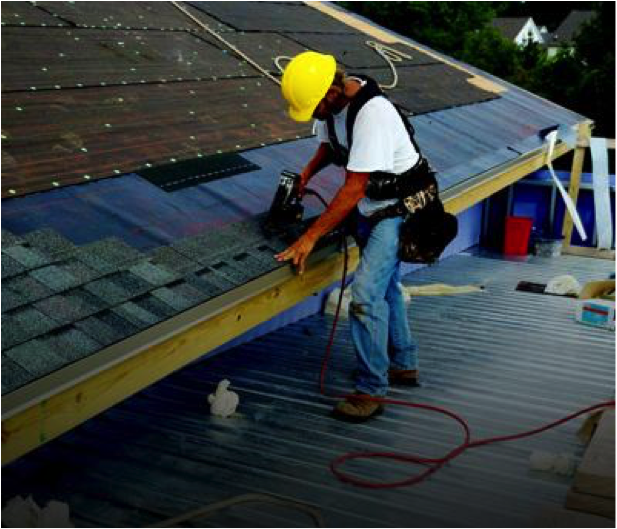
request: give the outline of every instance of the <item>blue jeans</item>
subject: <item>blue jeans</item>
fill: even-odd
[[[388,388],[388,369],[417,369],[418,365],[417,344],[411,334],[407,320],[405,303],[400,283],[400,261],[398,257],[398,235],[403,219],[399,217],[382,220],[370,231],[364,217],[359,216],[356,238],[361,249],[361,258],[351,289],[350,320],[351,332],[358,362],[358,373],[356,389],[360,392],[375,396],[384,396]]]

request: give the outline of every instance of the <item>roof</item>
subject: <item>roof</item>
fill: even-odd
[[[492,26],[500,32],[502,36],[510,40],[514,40],[518,35],[530,19],[530,17],[497,17],[492,20]]]
[[[3,194],[2,213],[2,393],[6,396],[35,388],[52,374],[80,371],[87,360],[128,339],[165,323],[190,308],[210,302],[280,267],[271,257],[290,241],[280,233],[264,233],[261,226],[282,169],[300,170],[314,150],[314,139],[286,117],[276,85],[235,57],[229,49],[164,2],[122,3],[2,2],[4,87],[3,104],[8,105],[3,124]],[[419,144],[437,170],[441,188],[445,191],[543,146],[539,131],[549,126],[578,124],[585,118],[406,39],[388,37],[387,46],[405,52],[399,71],[400,83],[391,95],[411,113]],[[274,72],[272,55],[328,44],[340,61],[389,83],[392,72],[365,43],[371,35],[304,4],[260,2],[257,14],[253,3],[196,3],[190,9],[231,41],[241,43]],[[341,184],[339,170],[328,168],[314,182],[328,200]],[[59,76],[32,91],[28,81],[42,73]],[[111,77],[97,85],[94,74],[104,65]],[[182,80],[160,77],[163,72],[176,73],[182,68]],[[319,213],[319,204],[308,201],[308,216]],[[306,20],[321,33],[302,33]],[[68,63],[44,66],[53,55]],[[188,61],[186,57],[203,55],[203,60]]]
[[[3,60],[3,140],[2,197],[8,197],[145,169],[151,165],[258,147],[265,144],[310,136],[310,125],[293,123],[286,114],[276,85],[168,2],[140,3],[124,10],[121,6],[106,7],[105,1],[86,5],[67,2],[39,2],[16,7],[11,1],[2,6],[4,55]],[[368,36],[304,4],[194,2],[190,13],[219,32],[224,40],[249,53],[264,69],[276,71],[273,57],[290,56],[309,48],[333,53],[346,68],[370,68],[378,80],[389,83],[391,74],[386,62],[366,44]],[[495,94],[468,84],[468,75],[418,50],[393,45],[409,57],[398,64],[401,80],[392,97],[414,114],[495,98]],[[54,16],[62,26],[39,22],[33,15]],[[316,28],[317,33],[305,33],[307,27]]]
[[[575,10],[570,13],[551,35],[551,43],[555,45],[561,45],[571,43],[579,32],[580,32],[584,24],[590,21],[597,14],[593,11],[579,11]]]
[[[535,437],[471,450],[416,487],[393,490],[366,490],[338,482],[328,471],[328,462],[347,451],[392,451],[442,455],[460,439],[457,427],[427,412],[390,406],[379,419],[362,425],[350,425],[330,419],[331,401],[318,395],[319,370],[332,319],[317,315],[179,371],[40,449],[3,468],[3,495],[32,494],[38,503],[53,499],[68,502],[75,526],[146,527],[183,512],[246,492],[267,492],[315,504],[322,511],[327,527],[460,527],[538,527],[533,518],[546,506],[562,506],[572,478],[530,470],[529,459],[534,450],[565,455],[579,462],[584,449],[575,435],[580,422],[574,421]],[[573,274],[580,282],[607,277],[615,265],[608,261],[572,257],[530,258],[524,261],[507,261],[465,254],[453,257],[403,278],[406,286],[438,283],[486,285],[485,292],[459,296],[414,298],[408,309],[412,330],[419,341],[423,387],[415,389],[391,388],[390,397],[441,406],[461,414],[470,424],[473,439],[518,432],[536,427],[611,396],[614,390],[614,333],[581,325],[574,321],[575,299],[515,291],[518,281],[546,282],[560,274]],[[258,505],[222,511],[198,523],[203,527],[292,527],[310,522],[292,510]],[[354,358],[347,321],[340,320],[327,383],[332,392],[345,392],[351,387]],[[224,377],[241,399],[236,417],[219,420],[208,413],[207,396]],[[347,469],[373,479],[386,480],[417,471],[381,460]]]

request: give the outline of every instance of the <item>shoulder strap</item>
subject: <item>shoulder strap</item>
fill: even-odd
[[[408,133],[411,143],[422,158],[422,154],[419,147],[415,139],[415,131],[407,116],[396,103],[392,102],[388,97],[381,89],[375,80],[365,75],[352,75],[366,82],[350,103],[347,115],[346,124],[346,129],[348,141],[348,147],[351,151],[353,136],[353,129],[358,113],[365,104],[373,98],[379,96],[383,96],[391,102],[399,114]]]
[[[333,163],[338,166],[346,166],[349,158],[349,150],[343,147],[338,140],[334,124],[334,119],[331,115],[327,117],[326,122],[329,142],[333,153]]]

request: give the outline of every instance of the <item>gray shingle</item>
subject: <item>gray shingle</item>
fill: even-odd
[[[233,289],[236,285],[236,283],[232,282],[225,276],[220,274],[209,268],[206,268],[196,273],[197,277],[216,287],[219,291],[218,293],[224,292]]]
[[[2,279],[4,279],[18,275],[28,270],[20,263],[8,255],[2,254],[1,259],[1,275]]]
[[[231,264],[231,263],[224,261],[219,261],[210,265],[209,268],[213,270],[216,275],[222,276],[229,281],[235,286],[241,285],[252,279],[252,275],[249,270],[244,270]]]
[[[177,273],[173,273],[161,267],[147,261],[143,261],[129,268],[130,272],[150,283],[155,286],[162,286],[175,280],[179,277]]]
[[[127,292],[130,298],[136,297],[145,294],[154,288],[154,286],[143,279],[127,271],[123,271],[114,275],[109,279],[116,285]]]
[[[78,248],[77,253],[77,258],[85,264],[102,273],[111,273],[119,270],[144,258],[145,256],[135,249],[117,238],[109,238],[86,245]]]
[[[212,298],[220,294],[226,290],[226,289],[214,283],[210,282],[207,278],[208,274],[206,273],[205,275],[199,276],[195,274],[190,274],[185,276],[184,279],[189,285],[202,292],[206,299]]]
[[[9,358],[3,353],[2,356],[1,366],[2,376],[1,380],[2,388],[2,395],[9,393],[35,379],[35,376],[30,373],[16,363],[16,362]]]
[[[182,296],[188,300],[194,305],[201,303],[205,301],[211,297],[210,295],[202,291],[183,280],[183,281],[167,286],[171,291]]]
[[[108,276],[86,284],[83,288],[103,301],[110,306],[119,304],[126,301],[131,297],[131,293],[113,281],[114,275]]]
[[[5,313],[2,317],[2,331],[1,335],[2,343],[2,351],[21,343],[46,333],[59,326],[56,322],[32,306],[21,308]]]
[[[24,235],[23,237],[30,245],[43,253],[53,258],[66,258],[73,255],[76,251],[77,247],[72,242],[61,235],[53,229],[45,228],[46,229],[37,230]]]
[[[115,341],[123,339],[137,333],[141,327],[136,325],[135,325],[116,312],[112,311],[106,311],[97,315],[97,318],[103,323],[113,329],[118,337]]]
[[[24,304],[23,298],[17,294],[12,290],[4,284],[2,284],[1,289],[1,312],[3,313],[11,310]]]
[[[232,257],[232,261],[234,265],[241,268],[254,277],[258,276],[273,270],[279,266],[278,262],[271,256],[267,256],[259,252],[250,250],[247,252],[243,252]]]
[[[67,271],[66,267],[51,265],[31,271],[30,275],[51,289],[56,292],[61,292],[80,285],[81,281],[69,272]]]
[[[21,302],[20,305],[31,303],[45,298],[52,295],[54,292],[46,286],[29,275],[26,274],[7,279],[3,282],[3,286],[11,289]]]
[[[113,309],[112,312],[134,325],[139,329],[142,329],[154,324],[161,320],[161,318],[141,307],[133,302],[128,302]]]
[[[58,355],[48,340],[38,339],[34,339],[13,348],[3,353],[28,372],[36,377],[40,377],[57,370],[67,364],[67,360]]]
[[[196,304],[195,302],[185,297],[177,290],[173,290],[166,287],[161,287],[150,294],[164,303],[168,305],[177,311],[182,311]]]
[[[56,265],[67,273],[75,277],[79,284],[83,284],[94,280],[102,276],[101,273],[89,267],[82,262],[76,259],[70,259],[65,262],[59,263]]]
[[[101,346],[107,346],[120,340],[125,337],[130,335],[137,331],[137,328],[125,320],[123,325],[117,320],[123,320],[118,315],[106,311],[74,323],[75,327],[101,344]]]
[[[155,315],[159,321],[169,318],[178,312],[177,310],[152,295],[149,295],[133,300],[136,305],[145,310]]]
[[[85,358],[102,348],[101,344],[74,327],[62,329],[58,332],[45,336],[42,340],[46,341],[57,355],[69,362],[73,362]]]
[[[50,260],[37,250],[23,246],[10,246],[12,247],[2,248],[2,252],[11,257],[28,269],[31,269],[41,267],[50,264]]]
[[[3,249],[6,247],[18,245],[24,243],[23,239],[15,234],[8,230],[2,229],[1,232],[1,244]]]
[[[191,259],[169,247],[166,246],[158,248],[151,252],[151,262],[156,265],[163,267],[173,272],[176,272],[182,275],[198,270],[200,266],[198,262]]]
[[[61,325],[65,325],[85,318],[95,313],[104,309],[108,306],[101,300],[88,292],[80,289],[76,289],[62,294],[50,297],[35,304],[36,308],[53,319]]]

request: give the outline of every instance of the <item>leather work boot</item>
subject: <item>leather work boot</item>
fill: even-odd
[[[365,421],[382,413],[385,410],[383,404],[368,399],[369,395],[357,393],[347,397],[345,401],[338,402],[333,411],[333,416],[340,420],[356,423],[360,423]]]
[[[419,387],[420,385],[418,375],[418,370],[389,369],[388,373],[389,385],[396,385],[414,387]]]

